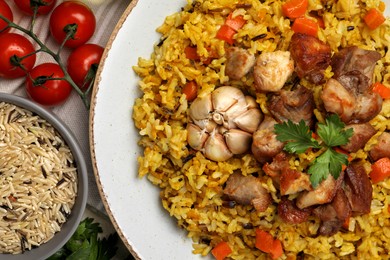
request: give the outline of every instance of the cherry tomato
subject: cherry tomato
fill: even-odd
[[[51,34],[56,41],[61,44],[66,37],[68,31],[72,28],[75,33],[71,39],[69,39],[65,42],[65,46],[72,48],[75,48],[87,42],[92,36],[95,30],[96,26],[96,20],[94,15],[91,9],[86,5],[80,2],[74,1],[65,1],[56,7],[53,11],[50,18],[50,30]]]
[[[72,89],[71,85],[65,80],[51,80],[55,78],[60,78],[64,77],[64,73],[59,65],[55,63],[44,63],[35,67],[30,71],[29,76],[26,77],[26,90],[29,97],[33,100],[42,105],[47,106],[52,106],[59,105],[66,101],[70,94]]]
[[[4,0],[0,0],[0,14],[6,18],[11,21],[13,21],[13,15],[12,11],[9,6]],[[10,28],[5,29],[7,26],[7,22],[6,22],[2,19],[0,19],[0,33],[2,32],[6,32],[10,30]]]
[[[72,52],[69,56],[67,62],[67,68],[68,72],[72,78],[75,82],[80,88],[85,89],[89,86],[96,73],[96,70],[102,56],[104,48],[98,45],[94,44],[85,44],[78,47],[74,50]]]
[[[34,7],[38,5],[38,9],[37,14],[42,15],[47,14],[52,10],[56,3],[56,0],[14,0],[15,3],[22,12],[28,15],[32,16],[34,12]]]
[[[13,33],[5,33],[0,35],[0,77],[7,78],[17,78],[26,75],[26,72],[30,71],[34,65],[36,60],[36,55],[34,54],[25,58],[22,58],[29,54],[33,53],[35,50],[31,42],[25,37],[19,34]],[[24,69],[17,65],[18,62]]]

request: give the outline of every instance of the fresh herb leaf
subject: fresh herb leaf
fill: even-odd
[[[102,233],[102,229],[99,223],[93,223],[93,218],[87,218],[81,221],[75,232],[63,248],[62,248],[49,258],[47,260],[57,260],[61,259],[72,260],[78,260],[82,259],[91,260],[108,260],[115,256],[117,249],[116,244],[118,240],[118,236],[116,233],[111,235],[107,238],[99,239],[97,234]]]
[[[301,153],[305,152],[309,148],[321,148],[318,142],[312,137],[312,133],[309,128],[303,120],[300,121],[298,125],[289,120],[288,121],[274,126],[275,132],[277,135],[277,139],[282,142],[287,142],[284,148],[287,152],[292,153]]]
[[[346,130],[344,129],[345,125],[336,114],[334,114],[326,118],[325,123],[319,123],[317,133],[318,135],[324,142],[328,147],[331,147],[343,145],[348,143],[349,139],[352,135],[353,134],[353,130],[354,129],[350,128]]]
[[[328,177],[329,173],[336,179],[338,178],[342,169],[342,165],[348,165],[348,156],[345,154],[339,153],[332,149],[333,148],[328,148],[325,152],[315,159],[308,170],[308,172],[311,176],[310,175],[310,180],[314,188],[318,186],[320,182],[324,180]]]
[[[348,155],[336,152],[332,147],[347,144],[350,138],[353,134],[353,129],[351,128],[345,130],[345,124],[340,119],[338,115],[334,114],[326,118],[325,123],[319,123],[317,133],[324,143],[321,145],[313,138],[310,129],[302,119],[298,124],[289,121],[274,126],[278,141],[287,142],[283,149],[290,153],[304,153],[309,148],[324,148],[324,152],[313,161],[308,170],[313,188],[317,187],[321,181],[325,180],[330,173],[336,180],[338,178],[342,170],[342,165],[348,165]]]

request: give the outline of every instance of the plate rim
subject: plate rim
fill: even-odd
[[[120,228],[112,212],[107,199],[106,195],[103,190],[101,181],[99,175],[99,171],[97,165],[96,155],[95,151],[94,132],[95,111],[97,102],[96,101],[102,75],[103,68],[114,41],[123,25],[126,20],[136,6],[140,0],[132,0],[129,4],[115,26],[113,31],[110,36],[102,55],[101,61],[99,64],[94,83],[94,87],[92,92],[91,97],[89,116],[89,143],[93,172],[96,182],[98,191],[104,207],[109,217],[112,224],[125,246],[130,251],[132,255],[135,259],[140,260],[141,258],[133,247],[126,238],[123,232]]]

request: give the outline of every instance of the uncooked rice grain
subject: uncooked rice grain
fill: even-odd
[[[36,114],[15,105],[0,101],[0,253],[18,254],[47,242],[60,230],[63,223],[67,221],[77,195],[77,170],[74,163],[72,154],[68,146],[53,126]]]

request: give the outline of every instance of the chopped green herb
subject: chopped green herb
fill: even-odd
[[[318,124],[318,128],[317,133],[318,135],[324,142],[328,147],[333,147],[342,145],[346,144],[353,133],[353,129],[351,128],[344,130],[345,125],[336,114],[334,114],[326,118],[325,123],[326,124],[320,123]]]
[[[79,225],[75,232],[63,248],[62,248],[53,255],[47,259],[50,260],[60,260],[58,259],[75,260],[83,259],[90,260],[108,260],[115,256],[117,249],[116,244],[118,240],[118,235],[115,233],[110,235],[107,239],[105,238],[102,239],[98,238],[98,233],[102,233],[102,229],[98,223],[93,223],[93,218],[85,218]]]
[[[336,180],[338,178],[342,169],[342,165],[348,165],[348,157],[347,155],[336,152],[332,147],[343,145],[348,142],[353,133],[353,129],[351,128],[346,130],[344,129],[345,125],[340,119],[338,115],[332,115],[326,118],[325,123],[319,123],[317,133],[324,143],[321,146],[317,140],[312,137],[313,133],[303,120],[296,124],[289,120],[283,123],[275,125],[275,131],[278,141],[287,142],[284,148],[285,151],[298,154],[306,152],[308,148],[316,148],[318,149],[325,148],[323,153],[312,162],[308,170],[308,174],[311,174],[310,178],[313,188],[317,187],[321,181],[326,179],[330,173]]]
[[[318,186],[319,183],[327,178],[329,173],[336,179],[338,178],[342,169],[342,165],[348,165],[348,156],[345,154],[339,153],[332,149],[333,148],[329,148],[317,158],[316,158],[309,168],[307,172],[311,175],[310,180],[314,188]]]
[[[312,133],[309,128],[303,120],[296,124],[289,120],[288,122],[284,122],[280,124],[276,124],[274,128],[277,135],[277,139],[282,142],[287,142],[284,148],[287,152],[292,153],[303,153],[309,148],[321,148],[318,142],[312,137]]]

